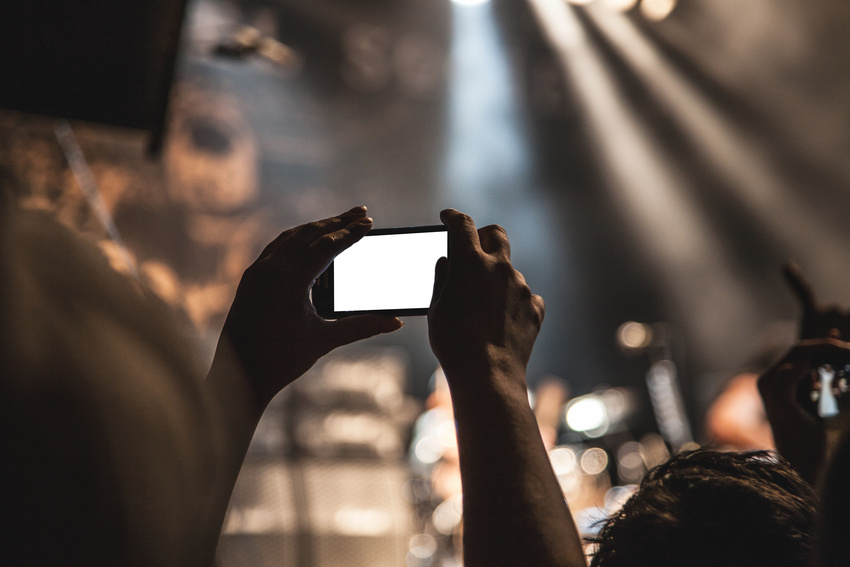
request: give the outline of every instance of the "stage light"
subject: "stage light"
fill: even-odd
[[[640,8],[642,15],[651,21],[661,21],[670,15],[677,5],[677,0],[642,0]]]
[[[583,433],[590,437],[599,437],[603,435],[607,432],[609,424],[607,410],[605,405],[600,397],[594,394],[590,394],[573,399],[568,405],[566,409],[566,420],[569,427],[575,431]]]
[[[432,521],[435,528],[438,532],[444,535],[451,535],[461,523],[463,507],[462,500],[462,494],[456,494],[438,505],[432,516]]]
[[[549,452],[549,456],[553,470],[558,477],[565,475],[573,474],[576,470],[577,466],[577,459],[575,451],[568,447],[558,447]]]
[[[740,275],[733,270],[727,258],[728,251],[716,238],[696,193],[694,178],[664,145],[646,114],[638,111],[623,89],[615,66],[611,65],[585,28],[594,29],[640,79],[644,87],[666,103],[665,108],[683,110],[674,117],[692,122],[700,115],[700,108],[692,106],[689,91],[675,88],[668,79],[675,79],[675,84],[687,84],[664,59],[664,54],[645,38],[634,21],[623,14],[609,10],[585,9],[579,19],[576,8],[559,0],[529,0],[541,25],[558,55],[586,127],[588,143],[605,174],[611,201],[626,222],[626,229],[636,240],[635,246],[646,251],[648,264],[657,276],[660,289],[673,308],[699,322],[692,327],[692,341],[707,351],[727,349],[728,325],[724,314],[735,311],[743,321],[755,317],[755,301],[749,301],[751,295]],[[740,144],[732,137],[729,144],[716,148],[726,156]],[[718,121],[705,122],[708,132],[718,131]],[[712,278],[706,279],[706,266],[713,266]],[[706,129],[687,128],[681,131],[700,133]],[[751,164],[741,164],[736,171],[747,171]],[[764,182],[763,187],[772,190],[776,186]],[[693,145],[702,147],[698,140],[688,139]],[[690,293],[694,289],[704,290],[701,294]],[[708,145],[714,142],[698,135]]]
[[[441,446],[448,449],[453,449],[457,447],[457,442],[456,431],[454,421],[448,420],[438,426],[437,433],[437,438]]]
[[[415,445],[414,452],[415,457],[422,463],[428,465],[436,463],[443,456],[443,447],[441,447],[438,441],[432,437],[424,437]]]
[[[583,471],[587,474],[592,476],[600,474],[607,468],[609,460],[606,452],[600,448],[590,448],[583,452],[580,460],[580,464]]]
[[[622,347],[629,349],[641,349],[650,345],[652,341],[653,335],[651,327],[645,324],[631,321],[622,324],[618,329],[617,334],[618,341]]]
[[[608,8],[622,12],[626,12],[634,8],[638,4],[638,0],[604,0],[604,5]]]
[[[391,511],[380,507],[371,508],[355,507],[354,506],[341,508],[334,513],[333,524],[339,533],[348,536],[375,537],[392,533],[394,525]]]
[[[434,537],[429,534],[422,533],[413,536],[409,543],[409,553],[412,564],[430,564],[430,560],[438,550],[438,544]]]

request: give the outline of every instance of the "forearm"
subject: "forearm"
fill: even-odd
[[[216,480],[214,494],[210,494],[212,513],[220,525],[224,518],[231,494],[250,442],[267,403],[257,395],[225,335],[220,340],[212,365],[204,385],[208,413],[210,432],[213,437],[216,451]]]
[[[837,443],[837,447],[826,472],[821,492],[820,528],[821,534],[817,565],[823,567],[846,565],[847,558],[850,551],[850,541],[846,536],[850,527],[850,517],[847,513],[846,504],[850,495],[850,485],[846,482],[850,474],[850,432],[845,431]]]
[[[465,564],[471,567],[482,566],[519,565],[583,567],[586,563],[580,540],[544,447],[534,415],[529,405],[525,388],[517,385],[517,376],[489,379],[483,382],[494,385],[473,390],[456,388],[451,392],[455,410],[464,496],[464,548]],[[464,377],[466,384],[478,382]],[[506,369],[492,371],[500,374]]]

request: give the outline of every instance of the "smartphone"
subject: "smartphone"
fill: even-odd
[[[393,316],[424,315],[429,308],[433,291],[435,267],[438,258],[449,256],[448,233],[444,225],[425,226],[373,229],[359,241],[338,255],[330,266],[316,281],[312,289],[312,300],[318,313],[324,318],[333,319],[356,314],[375,313]]]
[[[812,414],[824,418],[832,418],[845,411],[850,403],[850,363],[841,360],[813,361],[812,367],[807,380],[803,380],[798,391],[798,401]]]

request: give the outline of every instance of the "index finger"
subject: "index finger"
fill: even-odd
[[[260,255],[261,259],[267,257],[283,247],[294,249],[305,248],[317,239],[325,235],[365,218],[367,210],[365,206],[358,206],[338,215],[320,220],[311,222],[285,231],[267,245]]]
[[[311,282],[323,272],[337,256],[367,234],[372,226],[372,218],[365,217],[356,220],[333,232],[329,232],[315,239],[309,246],[305,248],[303,257],[305,270],[303,275],[306,279],[306,283]]]
[[[481,248],[478,232],[471,217],[454,209],[446,209],[440,212],[441,221],[448,228],[450,247],[453,256],[457,256],[473,254],[480,252]]]

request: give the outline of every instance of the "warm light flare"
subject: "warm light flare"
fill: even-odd
[[[668,17],[675,8],[677,4],[677,0],[643,0],[641,3],[640,10],[644,17],[653,21],[660,21]]]

